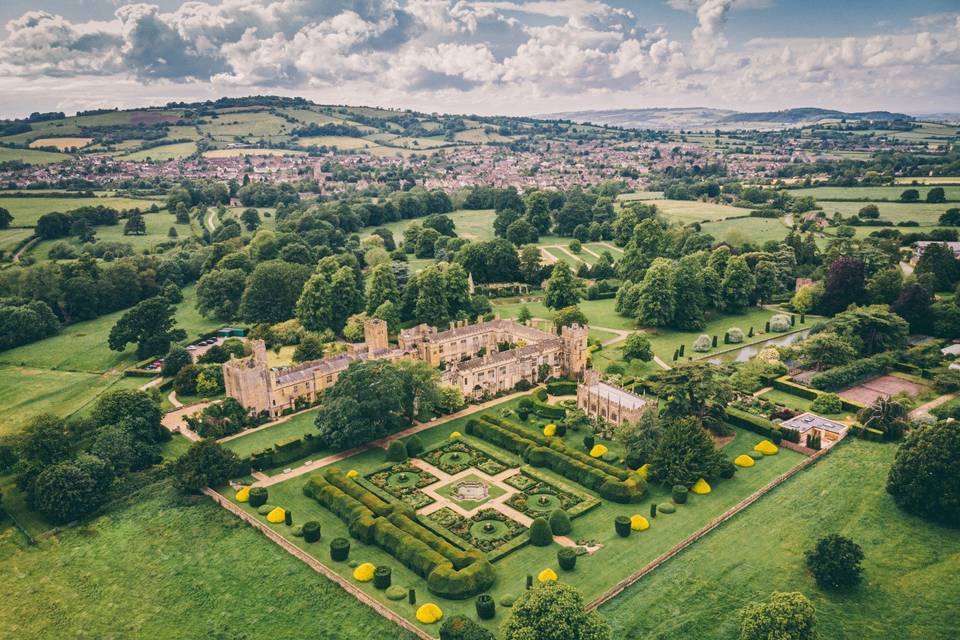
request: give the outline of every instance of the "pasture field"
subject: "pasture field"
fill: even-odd
[[[252,156],[277,156],[302,155],[306,152],[296,150],[282,149],[248,148],[236,148],[234,149],[216,149],[203,152],[203,157],[208,158],[226,158]]]
[[[878,208],[881,220],[891,220],[894,224],[904,221],[916,221],[922,226],[933,226],[937,224],[939,216],[949,208],[956,206],[950,203],[934,204],[921,203],[915,204],[896,202],[837,202],[825,201],[820,203],[828,218],[832,218],[834,212],[838,212],[845,217],[855,216],[861,208],[870,204],[875,204]],[[908,228],[903,232],[910,232]]]
[[[707,222],[723,220],[729,218],[737,218],[749,215],[750,209],[726,205],[695,201],[675,200],[657,200],[649,203],[655,205],[662,216],[671,222],[678,222],[684,224],[689,224],[695,222]]]
[[[32,148],[54,147],[59,151],[65,151],[69,149],[79,149],[88,146],[93,138],[85,137],[60,137],[58,138],[42,138],[36,139],[30,142],[29,147]]]
[[[899,201],[904,190],[915,187],[919,192],[921,201],[925,200],[930,187],[921,185],[914,187],[909,185],[891,186],[839,187],[826,186],[795,189],[790,191],[791,195],[798,196],[811,196],[820,201],[845,200],[880,201]],[[947,200],[960,200],[960,186],[945,186],[944,189]]]
[[[231,139],[235,137],[254,138],[287,135],[289,129],[296,128],[282,118],[265,111],[250,111],[225,114],[221,114],[216,118],[210,118],[207,124],[200,125],[201,131],[212,136],[216,139]]]
[[[454,135],[454,139],[459,142],[464,142],[474,144],[482,144],[494,142],[509,142],[511,138],[500,134],[494,131],[489,133],[482,127],[477,128],[473,128],[458,132]]]
[[[154,204],[162,207],[164,203],[160,200],[141,198],[115,197],[87,197],[67,198],[53,197],[49,198],[37,197],[16,197],[4,196],[0,191],[0,207],[6,208],[14,218],[12,224],[19,227],[26,226],[35,226],[38,219],[44,214],[56,211],[67,212],[81,207],[101,205],[121,210],[136,208],[145,210]]]
[[[163,639],[190,637],[250,638],[269,636],[277,640],[299,640],[306,625],[322,637],[375,637],[408,639],[401,631],[206,498],[181,498],[164,482],[141,491],[105,516],[53,536],[31,548],[4,518],[0,547],[7,571],[6,604],[0,616],[0,626],[17,637],[135,637]],[[279,620],[298,620],[298,625],[278,624]],[[51,611],[54,615],[36,615],[36,611]]]
[[[8,229],[0,230],[0,252],[8,253],[13,251],[17,247],[20,242],[34,234],[32,228],[10,228]]]
[[[620,330],[630,330],[635,328],[635,319],[623,317],[615,311],[616,300],[612,299],[600,300],[584,300],[578,303],[579,308],[587,317],[590,325],[599,328],[605,327]],[[521,307],[526,306],[534,318],[551,319],[556,313],[544,306],[542,302],[543,298],[542,294],[535,294],[527,298],[528,302],[521,302],[519,298],[509,298],[491,299],[494,310],[500,312],[503,317],[516,317]]]
[[[0,162],[20,161],[32,165],[50,164],[64,161],[70,159],[70,155],[62,153],[28,149],[4,147],[0,146]]]
[[[319,146],[335,147],[339,149],[347,150],[352,149],[372,149],[380,146],[379,141],[365,138],[361,138],[346,136],[334,136],[321,136],[305,137],[299,138],[297,144],[302,147]]]
[[[718,240],[725,241],[735,246],[750,243],[755,245],[770,241],[782,241],[790,230],[778,219],[749,217],[740,219],[705,223],[701,225],[702,232],[710,234]]]
[[[463,209],[444,214],[453,220],[457,236],[471,240],[489,240],[493,238],[493,221],[496,213],[492,210],[466,210]],[[421,224],[424,218],[415,218],[396,221],[375,227],[367,227],[361,233],[362,237],[368,237],[374,228],[385,228],[393,234],[398,246],[403,238],[403,231],[412,224]]]
[[[955,604],[960,598],[960,583],[954,578],[960,570],[960,531],[942,528],[899,511],[883,488],[897,446],[848,438],[821,461],[802,472],[631,587],[599,610],[614,628],[614,637],[722,640],[738,637],[739,609],[776,591],[801,591],[813,601],[817,611],[817,624],[821,638],[889,639],[893,627],[900,638],[919,640],[955,637]],[[864,584],[848,593],[831,594],[820,591],[805,568],[803,552],[813,546],[818,538],[834,531],[850,537],[864,549]]]
[[[97,241],[121,242],[131,245],[136,252],[150,251],[159,244],[188,238],[193,234],[190,224],[178,224],[174,215],[165,211],[155,213],[148,213],[143,216],[147,231],[146,235],[123,235],[123,221],[116,225],[95,227]],[[59,240],[44,240],[32,247],[29,253],[37,259],[49,259],[50,248],[57,242],[67,242],[79,250],[82,245],[77,238],[67,238]],[[171,227],[175,228],[178,234],[177,238],[170,238],[168,234]]]
[[[572,539],[592,539],[603,546],[592,555],[579,557],[575,572],[561,572],[563,580],[579,588],[588,600],[594,599],[616,582],[642,567],[697,529],[800,461],[802,455],[782,449],[778,455],[763,459],[754,468],[740,471],[733,479],[717,482],[708,496],[693,496],[673,514],[657,516],[648,530],[623,539],[614,532],[613,519],[617,515],[648,514],[650,502],[662,503],[669,500],[669,489],[651,484],[646,498],[639,504],[618,504],[608,501],[573,520]],[[525,546],[493,564],[499,576],[490,591],[495,600],[522,592],[527,574],[535,575],[548,566],[556,570],[556,550],[560,547],[555,543],[546,547]],[[302,488],[309,476],[304,475],[270,486],[268,503],[291,509],[298,519],[320,521],[324,541],[336,536],[348,536],[346,525],[330,511],[303,494]],[[353,539],[349,559],[392,567],[394,584],[417,588],[419,602],[435,601],[446,615],[465,614],[475,618],[473,599],[454,601],[428,595],[422,579],[380,548]],[[291,534],[286,525],[276,525],[276,531],[324,563],[382,604],[413,621],[414,608],[404,601],[394,602],[387,599],[383,592],[352,580],[352,569],[345,563],[330,562],[326,543],[309,544]],[[375,448],[352,456],[337,465],[342,470],[355,469],[363,476],[383,465],[384,450]],[[447,440],[453,431],[463,432],[468,417],[461,417],[418,434],[427,447]],[[761,437],[736,428],[735,437],[723,449],[725,457],[733,458],[751,449]],[[541,467],[536,471],[558,486],[594,496],[592,492]],[[515,464],[515,456],[465,434],[461,439],[466,443],[493,451]],[[517,399],[495,405],[489,411],[494,414],[503,408],[515,406]],[[541,431],[545,421],[535,420],[524,424],[532,431]],[[503,608],[496,619],[482,624],[494,630],[503,619]],[[563,438],[576,447],[581,436],[571,432]],[[256,510],[242,503],[242,508],[255,514]],[[232,498],[232,491],[224,489],[226,495]],[[433,634],[436,627],[424,627]]]
[[[911,186],[920,185],[960,185],[960,176],[923,176],[921,177],[899,177],[894,179],[895,183],[899,185]]]
[[[233,451],[239,456],[244,458],[257,451],[270,447],[276,442],[293,437],[299,437],[305,434],[317,432],[314,422],[318,410],[310,410],[295,416],[280,424],[229,440],[223,443],[225,447]],[[314,458],[322,457],[324,453],[315,453]]]
[[[144,160],[165,161],[173,159],[178,159],[190,156],[197,152],[197,147],[195,142],[182,142],[158,146],[133,152],[119,157],[120,160],[140,161]]]
[[[636,191],[629,193],[622,193],[617,196],[617,201],[648,200],[658,200],[663,199],[663,192],[659,191]]]

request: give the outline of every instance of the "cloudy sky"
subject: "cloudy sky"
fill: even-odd
[[[601,108],[701,106],[754,110],[815,106],[852,110],[887,109],[912,112],[957,111],[960,106],[960,2],[956,0],[367,0],[161,0],[145,3],[118,0],[1,0],[0,11],[0,116],[22,115],[37,110],[74,110],[106,106],[129,106],[260,93],[299,95],[324,103],[378,105],[447,112],[522,114]]]

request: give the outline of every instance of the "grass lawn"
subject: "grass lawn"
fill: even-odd
[[[88,524],[62,532],[31,548],[4,517],[0,553],[4,576],[5,605],[0,613],[0,625],[7,637],[38,638],[148,638],[159,640],[186,638],[271,638],[275,640],[300,640],[308,627],[313,637],[328,639],[374,637],[408,639],[400,630],[206,498],[180,498],[162,483],[140,492],[133,500]]]
[[[57,152],[51,152],[39,150],[18,148],[0,147],[0,162],[5,162],[18,161],[32,165],[48,164],[62,162],[71,158],[69,154]],[[3,139],[8,140],[12,141],[12,137]]]
[[[578,306],[587,317],[590,324],[610,328],[627,330],[635,328],[635,320],[618,315],[614,310],[616,304],[614,298],[604,300],[581,300]],[[542,304],[542,296],[537,295],[529,298],[530,302],[523,303],[517,298],[507,298],[490,300],[495,312],[499,312],[504,317],[516,317],[521,307],[526,306],[535,318],[551,319],[556,313]]]
[[[44,214],[55,211],[66,212],[85,206],[93,206],[100,205],[121,210],[136,208],[145,210],[154,204],[162,207],[162,202],[157,200],[121,197],[92,197],[65,198],[53,197],[49,198],[39,197],[5,197],[0,194],[0,207],[6,208],[14,218],[12,225],[21,226],[35,226],[38,219]],[[106,227],[95,227],[99,236]],[[122,229],[122,222],[118,228]]]
[[[838,187],[825,186],[796,189],[790,191],[791,195],[798,196],[812,196],[818,200],[862,200],[866,201],[875,200],[899,201],[904,190],[914,188],[919,192],[921,201],[925,200],[927,193],[931,187],[920,185],[916,186],[908,185],[897,185],[895,186]],[[960,200],[960,186],[945,186],[944,190],[947,200]]]
[[[767,401],[774,402],[798,411],[811,411],[812,401],[780,390],[774,389],[761,394],[760,398]],[[835,414],[820,414],[826,417],[839,421],[845,421],[854,417],[852,413],[844,413]]]
[[[444,214],[454,222],[456,232],[458,236],[470,240],[476,240],[485,241],[494,238],[493,223],[495,216],[494,210],[468,210],[462,209],[450,213]],[[397,246],[402,242],[404,229],[413,224],[422,224],[424,218],[415,218],[411,219],[401,220],[374,227],[367,227],[361,234],[362,238],[370,235],[374,228],[385,228],[393,234]]]
[[[225,447],[233,451],[243,458],[248,456],[257,451],[270,447],[278,441],[316,431],[314,424],[317,410],[311,410],[293,417],[286,421],[271,427],[232,439],[223,443]],[[324,456],[322,451],[313,456],[317,458]]]
[[[911,204],[896,202],[832,202],[826,201],[820,203],[829,220],[833,216],[834,212],[838,212],[845,217],[855,216],[866,204],[874,204],[879,208],[881,220],[888,220],[895,223],[906,221],[916,221],[922,226],[936,226],[940,215],[948,209],[957,205],[952,203],[932,204],[923,203]],[[883,227],[854,227],[858,230],[865,230],[865,234],[881,229]],[[904,233],[915,232],[915,228],[907,227],[898,229]]]
[[[9,229],[0,230],[0,252],[5,253],[11,253],[15,250],[19,243],[33,235],[33,228],[11,228]]]
[[[123,222],[117,225],[95,227],[97,240],[129,244],[138,253],[154,249],[157,245],[168,242],[180,240],[191,237],[193,233],[190,224],[177,224],[174,214],[163,212],[145,214],[143,218],[146,226],[146,235],[123,235]],[[39,260],[49,259],[50,248],[57,242],[65,242],[73,246],[79,251],[82,245],[77,238],[66,238],[58,240],[46,240],[38,243],[29,251],[30,255]],[[177,237],[172,239],[169,235],[169,230],[172,226],[177,230]]]
[[[708,222],[722,220],[728,218],[745,216],[749,214],[749,209],[727,205],[685,200],[657,200],[650,203],[655,205],[664,218],[671,222],[678,222],[685,224],[696,222]]]
[[[58,371],[28,367],[2,365],[0,369],[0,411],[4,417],[0,424],[0,435],[7,435],[20,429],[34,416],[43,413],[70,414],[78,410],[118,380],[120,375],[104,375],[84,372]]]
[[[165,145],[162,145],[134,152],[122,156],[118,159],[124,160],[137,161],[148,160],[163,161],[182,158],[192,155],[198,150],[195,142],[182,142]]]
[[[897,446],[849,438],[812,468],[799,474],[604,606],[600,611],[614,628],[614,638],[689,638],[725,640],[738,637],[739,608],[774,591],[801,591],[815,603],[821,638],[883,639],[893,637],[921,640],[956,638],[956,604],[960,599],[960,531],[935,526],[898,510],[883,488]],[[864,548],[864,584],[850,593],[834,595],[820,591],[805,570],[803,552],[813,546],[818,538],[834,531],[850,537]]]
[[[743,218],[739,219],[705,223],[701,225],[703,233],[708,233],[718,240],[724,241],[734,245],[749,243],[756,245],[769,241],[782,241],[790,231],[780,220],[767,218]]]
[[[562,579],[579,588],[589,599],[593,599],[616,582],[645,565],[683,538],[801,460],[802,455],[783,449],[779,455],[763,459],[752,469],[740,471],[733,479],[716,483],[713,492],[706,496],[691,496],[689,504],[679,506],[675,514],[664,514],[655,519],[650,530],[624,538],[617,537],[612,524],[616,515],[649,514],[649,503],[669,501],[669,491],[659,486],[652,487],[647,498],[639,504],[623,505],[607,502],[573,521],[572,539],[592,539],[604,546],[592,556],[581,556],[574,573],[562,573]],[[326,542],[333,537],[347,535],[346,526],[334,515],[301,492],[308,476],[300,476],[270,487],[268,503],[290,509],[298,523],[313,518],[321,523],[323,542],[311,545],[293,536],[285,525],[276,525],[276,530],[348,579],[353,571],[347,564],[330,562]],[[494,564],[499,576],[491,592],[495,599],[522,592],[527,574],[536,574],[546,567],[557,569],[556,544],[546,547],[526,546]],[[474,616],[473,600],[451,601],[434,598],[426,591],[424,581],[379,548],[352,540],[351,560],[389,565],[393,570],[393,583],[418,589],[418,603],[436,601],[447,616],[459,613]],[[355,469],[364,476],[384,463],[384,450],[374,449],[350,457],[337,465],[342,470]],[[420,438],[427,447],[447,439],[453,430],[463,432],[467,418],[460,418],[421,433]],[[736,436],[723,450],[730,459],[751,449],[761,439],[754,434],[736,429]],[[369,584],[354,584],[403,616],[413,619],[414,608],[404,602],[392,602]],[[590,492],[544,469],[537,470],[553,482]],[[565,438],[572,443],[578,442],[583,434],[569,432]],[[495,621],[484,624],[493,630],[502,621],[502,612]],[[465,441],[484,447],[491,446],[464,435]],[[540,420],[529,424],[530,430],[543,428]],[[517,401],[509,401],[490,410],[494,412]],[[507,461],[517,457],[501,451]]]

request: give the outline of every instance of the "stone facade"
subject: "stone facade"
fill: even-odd
[[[591,417],[598,417],[614,425],[635,422],[648,404],[648,400],[624,389],[600,380],[597,370],[588,370],[584,376],[584,380],[577,388],[577,406]]]
[[[386,323],[373,319],[364,323],[365,342],[358,345],[351,345],[345,354],[284,368],[270,368],[267,363],[266,349],[262,341],[253,341],[253,354],[245,358],[233,359],[223,365],[226,394],[236,399],[253,413],[267,413],[272,416],[312,404],[323,391],[335,383],[340,373],[355,360],[417,358],[442,369],[441,382],[458,387],[466,398],[478,398],[513,389],[522,379],[534,384],[548,377],[581,377],[586,367],[588,329],[580,326],[564,327],[559,335],[506,320],[497,319],[469,325],[465,322],[453,323],[445,332],[424,324],[400,332],[398,348],[389,347]]]

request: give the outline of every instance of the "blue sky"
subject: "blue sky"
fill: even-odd
[[[2,116],[52,109],[69,111],[102,106],[123,106],[256,93],[298,94],[323,102],[384,105],[443,111],[520,114],[599,108],[699,106],[754,110],[817,106],[854,110],[887,109],[914,112],[956,110],[960,100],[960,5],[957,0],[872,1],[780,0],[216,0],[129,2],[125,0],[4,0],[0,5],[0,83]]]

